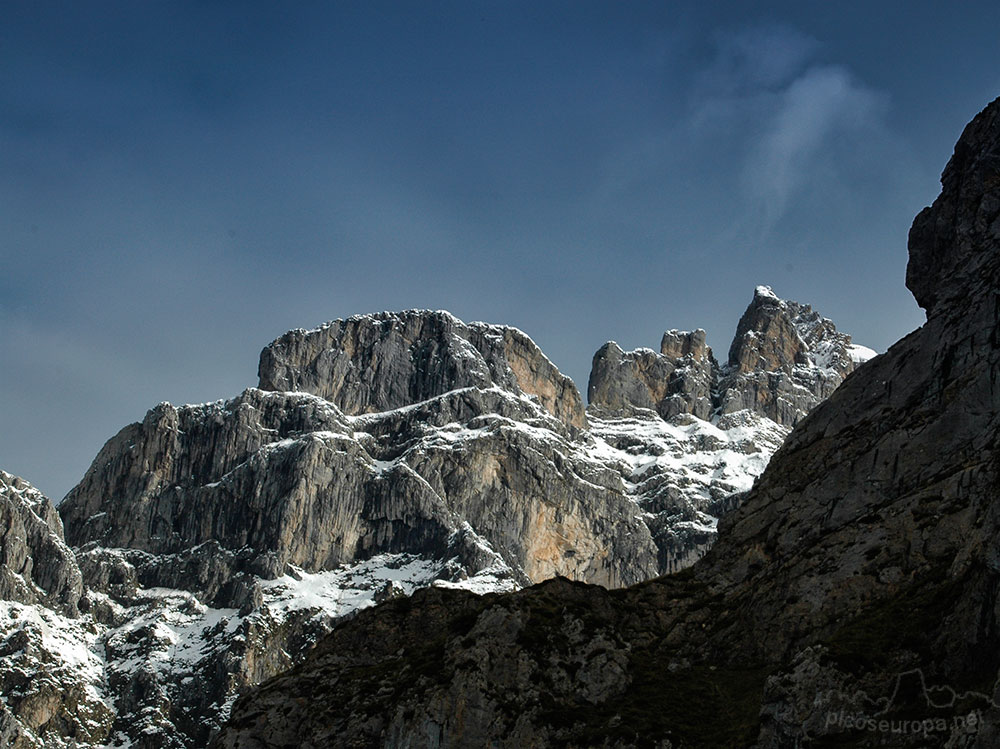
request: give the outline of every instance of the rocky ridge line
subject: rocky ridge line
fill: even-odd
[[[736,329],[727,365],[719,366],[702,330],[687,332],[669,330],[663,334],[659,354],[648,348],[625,352],[615,342],[608,342],[595,354],[588,387],[591,433],[609,447],[607,454],[627,467],[622,473],[627,492],[641,509],[658,548],[660,572],[676,572],[696,562],[716,540],[718,518],[735,508],[790,431],[790,427],[832,392],[855,367],[874,356],[876,352],[858,345],[807,305],[778,298],[769,287],[758,286]]]
[[[593,411],[623,415],[635,409],[655,410],[665,420],[687,413],[705,421],[746,409],[785,427],[793,426],[826,397],[858,366],[876,353],[852,342],[851,336],[837,331],[833,323],[807,305],[780,299],[768,286],[758,286],[738,325],[725,366],[717,362],[702,330],[690,332],[671,330],[664,333],[659,354],[648,348],[625,352],[615,342],[607,342],[594,356],[587,397]]]

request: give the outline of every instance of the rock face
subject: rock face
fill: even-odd
[[[58,514],[49,500],[23,479],[0,471],[0,600],[13,601],[30,604],[39,603],[70,616],[77,614],[77,606],[83,592],[82,580],[73,555],[64,542],[63,527]]]
[[[479,598],[433,589],[370,611],[335,630],[303,664],[238,701],[218,747],[417,745],[432,740],[434,745],[555,746],[995,746],[1000,737],[997,685],[1000,678],[999,506],[1000,367],[1000,98],[968,125],[942,178],[942,196],[913,223],[907,283],[929,315],[925,325],[853,375],[799,423],[740,507],[725,517],[721,538],[702,561],[683,573],[613,592],[559,579],[508,596]],[[735,346],[736,364],[754,358],[795,363],[797,343],[770,349]]]
[[[606,443],[629,470],[623,473],[626,490],[643,511],[658,548],[660,571],[672,573],[692,564],[704,554],[717,537],[717,518],[734,508],[797,421],[832,392],[857,365],[876,353],[851,343],[851,336],[838,332],[832,322],[805,305],[779,299],[768,287],[760,286],[740,320],[726,365],[720,366],[707,345],[705,331],[681,332],[673,329],[663,334],[659,354],[647,348],[625,353],[615,342],[608,342],[595,354],[589,384],[591,433]]]
[[[496,386],[515,394],[533,396],[551,414],[572,427],[586,428],[586,417],[579,393],[571,380],[560,373],[528,336],[515,328],[477,323],[465,324],[447,312],[411,311],[358,316],[332,322],[312,331],[294,330],[275,340],[261,354],[259,368],[260,388],[265,390],[310,392],[332,402],[349,415],[382,412],[426,400],[466,386],[484,389]]]
[[[614,342],[608,342],[594,354],[588,389],[588,403],[610,412],[627,412],[634,408],[655,410],[665,419],[685,412],[707,420],[713,411],[712,386],[718,366],[705,342],[705,331],[699,330],[688,333],[671,330],[664,333],[660,355],[648,348],[625,352]]]
[[[503,565],[513,580],[539,581],[557,573],[616,587],[656,574],[656,551],[645,526],[638,520],[615,472],[587,459],[584,447],[570,441],[566,427],[532,400],[492,387],[462,389],[384,413],[347,417],[329,402],[305,393],[272,393],[251,389],[232,401],[182,408],[162,404],[108,442],[84,478],[59,507],[74,545],[133,548],[159,555],[176,554],[210,542],[229,553],[252,549],[237,569],[270,578],[281,574],[291,565],[315,572],[383,553],[413,553],[456,563],[466,575]],[[191,590],[219,604],[243,605],[215,598],[221,589],[217,586]]]
[[[647,348],[625,353],[615,342],[606,343],[594,356],[588,389],[589,404],[603,414],[627,414],[636,408],[656,410],[665,420],[686,413],[704,420],[745,409],[781,425],[791,427],[831,393],[858,364],[874,356],[874,351],[852,344],[851,336],[838,332],[833,323],[805,305],[778,298],[769,287],[759,286],[739,322],[726,365],[717,364],[702,329],[692,332],[666,331],[658,354]]]
[[[303,510],[285,506],[296,498],[314,499],[318,488],[315,482],[292,496],[299,475],[291,471],[266,470],[274,460],[297,465],[308,479],[316,456],[307,443],[295,444],[295,437],[318,432],[349,439],[352,433],[340,411],[323,400],[306,395],[267,393],[250,389],[234,400],[178,409],[165,402],[150,411],[142,422],[127,426],[106,444],[79,485],[69,492],[59,509],[74,547],[95,541],[106,547],[133,548],[157,554],[175,553],[213,539],[226,548],[238,549],[248,545],[264,553],[299,540],[309,530],[296,523]],[[318,548],[310,551],[314,559],[290,549],[277,563],[315,564],[328,551]],[[350,454],[343,457],[338,469],[343,471],[346,485],[354,472]]]

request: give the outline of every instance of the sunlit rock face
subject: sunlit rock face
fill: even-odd
[[[571,427],[586,428],[586,418],[581,398],[574,384],[551,363],[529,337],[515,328],[481,323],[466,324],[444,311],[411,310],[358,316],[332,322],[313,330],[293,330],[271,343],[261,354],[258,374],[262,390],[307,391],[330,401],[350,415],[382,412],[423,401],[459,388],[472,387],[483,389],[495,386],[515,394],[534,398],[548,412]]]

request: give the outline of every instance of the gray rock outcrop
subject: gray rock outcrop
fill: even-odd
[[[583,404],[575,385],[551,363],[529,337],[515,328],[477,323],[466,324],[444,311],[411,310],[350,317],[345,320],[336,320],[314,330],[291,330],[263,349],[258,370],[260,389],[280,391],[305,391],[329,400],[349,415],[382,412],[426,400],[463,387],[489,388],[493,386],[535,398],[547,411],[570,426],[582,429],[587,425]]]
[[[942,195],[913,222],[907,283],[929,315],[926,324],[854,374],[798,424],[740,507],[725,517],[721,538],[702,561],[683,573],[613,591],[557,579],[510,596],[483,599],[446,591],[428,591],[365,613],[334,631],[300,667],[239,700],[217,746],[230,748],[333,744],[407,746],[432,740],[436,746],[519,746],[529,737],[534,746],[894,746],[993,747],[1000,738],[1000,615],[996,594],[1000,586],[1000,454],[995,447],[1000,439],[1000,305],[1000,98],[968,125],[942,178]],[[753,354],[766,359],[796,355],[795,344]],[[738,347],[736,363],[754,350]]]
[[[655,410],[665,419],[685,412],[707,420],[713,411],[712,389],[717,367],[710,348],[705,344],[705,331],[683,332],[672,330],[664,333],[659,354],[650,349],[639,349],[626,353],[615,342],[608,342],[594,354],[588,388],[588,402],[605,413],[629,413],[635,408]]]
[[[625,353],[615,342],[606,343],[594,356],[588,388],[589,407],[601,416],[630,415],[636,409],[652,409],[666,420],[685,413],[701,419],[747,410],[785,426],[792,426],[829,395],[857,365],[875,353],[852,344],[851,336],[837,331],[833,323],[812,310],[810,306],[778,298],[768,287],[758,286],[737,327],[726,364],[719,365],[706,343],[704,331],[684,332],[673,330],[664,333],[659,353],[644,348]]]
[[[39,603],[70,616],[74,616],[83,593],[82,579],[73,555],[64,541],[62,523],[56,510],[48,499],[23,479],[0,470],[0,600],[17,601],[24,603]]]

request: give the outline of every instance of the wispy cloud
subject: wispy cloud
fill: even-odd
[[[721,93],[730,95],[746,92],[753,94],[763,90],[785,85],[797,75],[822,47],[819,41],[787,26],[770,25],[717,33],[714,37],[714,56],[709,66],[701,74],[699,84],[702,89],[717,95]]]
[[[834,66],[808,68],[781,92],[776,108],[765,120],[761,134],[750,146],[743,172],[744,191],[749,201],[751,223],[760,233],[770,230],[785,214],[794,195],[812,183],[821,175],[828,175],[832,169],[837,179],[837,159],[851,159],[852,142],[880,131],[884,104],[883,98],[854,81],[845,69]]]
[[[787,27],[761,27],[716,35],[714,57],[702,73],[692,96],[690,127],[713,138],[728,133],[740,162],[738,190],[743,206],[732,234],[755,243],[761,242],[790,211],[797,197],[812,190],[836,190],[848,170],[856,168],[865,139],[886,139],[889,134],[883,122],[888,104],[885,96],[856,79],[846,67],[817,61],[823,45]]]

